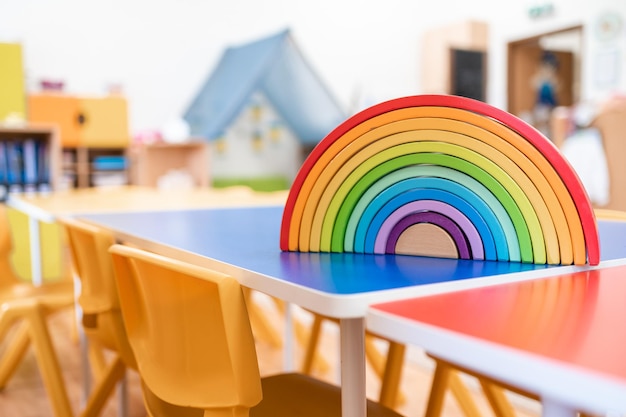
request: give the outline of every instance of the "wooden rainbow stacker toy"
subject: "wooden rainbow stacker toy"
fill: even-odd
[[[600,255],[597,224],[589,198],[575,171],[549,139],[517,117],[479,101],[456,96],[422,95],[401,98],[381,103],[354,115],[336,128],[318,144],[304,163],[291,188],[282,218],[280,245],[283,251],[318,252],[390,253],[468,259],[568,265],[598,264]]]

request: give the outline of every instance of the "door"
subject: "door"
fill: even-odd
[[[582,27],[575,27],[509,43],[508,48],[508,112],[522,118],[541,130],[550,138],[550,131],[549,125],[552,109],[557,106],[572,106],[579,95],[578,89],[580,72],[579,67],[581,48],[576,43],[580,36]],[[574,41],[562,42],[563,47],[559,47],[557,42],[550,42],[550,39],[566,39],[565,34],[573,36]]]

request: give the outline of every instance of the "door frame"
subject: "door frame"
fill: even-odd
[[[574,31],[578,31],[580,34],[582,39],[584,27],[580,24],[542,33],[529,37],[509,42],[507,45],[507,111],[512,111],[514,95],[512,79],[514,78],[513,58],[517,48],[523,47],[529,44],[535,44],[539,42],[541,38],[552,35],[556,35],[567,32]]]

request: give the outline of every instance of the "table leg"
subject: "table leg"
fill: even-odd
[[[42,275],[41,258],[40,233],[39,221],[32,216],[28,216],[30,244],[31,266],[31,278],[34,285],[41,285],[43,281]]]
[[[284,302],[284,313],[285,321],[283,361],[283,367],[285,372],[290,372],[295,370],[294,359],[293,325],[293,309],[290,303]]]
[[[561,402],[547,398],[541,398],[542,408],[542,417],[577,417],[577,411],[567,406]]]
[[[365,329],[364,318],[340,319],[341,373],[342,413],[342,417],[366,417],[366,412],[365,347]]]

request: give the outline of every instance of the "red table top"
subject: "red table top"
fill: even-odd
[[[374,305],[373,309],[487,341],[525,351],[619,379],[626,384],[626,265],[622,265],[562,275],[556,277],[506,284]]]

